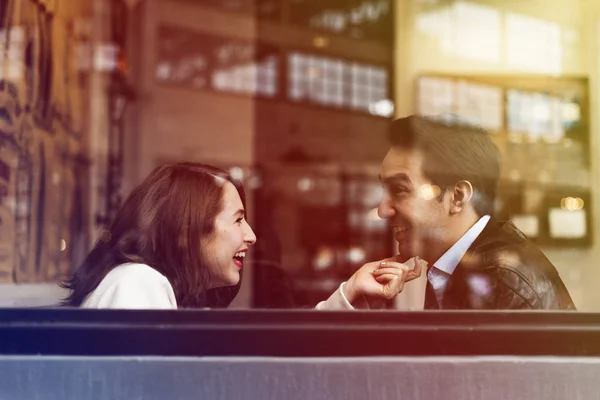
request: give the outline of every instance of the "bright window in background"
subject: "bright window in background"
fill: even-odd
[[[549,95],[545,93],[527,92],[512,89],[507,92],[507,128],[510,133],[526,135],[530,140],[542,139],[547,142],[554,143],[560,142],[565,136],[566,131],[581,121],[580,109],[579,105],[571,100]]]
[[[437,77],[421,77],[418,81],[418,113],[427,116],[435,116],[446,123],[460,122],[464,124],[483,127],[491,132],[497,132],[502,129],[503,121],[503,93],[499,87],[461,80],[457,81],[451,78]]]
[[[289,57],[289,88],[288,90],[290,99],[296,101],[306,101],[316,103],[321,105],[336,106],[340,107],[344,105],[343,85],[344,81],[344,76],[347,66],[343,61],[319,56],[309,55],[298,53],[292,53]]]
[[[452,79],[429,77],[421,77],[418,82],[418,90],[419,94],[417,108],[419,114],[431,116],[436,115],[447,115],[455,113],[455,102],[456,84]]]
[[[417,27],[423,34],[436,36],[439,40],[441,48],[446,55],[457,56],[484,62],[499,63],[501,56],[502,15],[496,8],[467,2],[457,2],[449,6],[441,8],[440,7],[421,13],[417,18]]]
[[[351,107],[355,109],[368,111],[371,105],[387,98],[388,79],[386,71],[383,68],[353,64],[352,67],[352,77],[351,84],[352,90]]]
[[[497,87],[465,81],[459,81],[456,90],[456,113],[461,116],[463,122],[472,125],[480,126],[492,132],[497,132],[501,130],[503,125],[502,102],[503,104],[503,93],[501,89]]]
[[[465,2],[458,2],[453,5],[452,13],[454,32],[452,46],[458,55],[466,58],[493,63],[498,63],[500,60],[501,38],[501,15],[496,8]]]
[[[317,55],[304,54],[295,52],[290,54],[288,58],[288,96],[293,101],[306,102],[324,106],[348,108],[354,110],[375,113],[379,115],[383,107],[373,107],[383,101],[388,101],[389,93],[388,71],[383,67]]]
[[[505,23],[507,58],[507,62],[510,67],[542,73],[560,74],[562,70],[562,32],[560,26],[556,23],[535,18],[511,13],[505,15]]]
[[[483,62],[490,64],[505,64],[507,68],[519,71],[553,74],[560,74],[562,70],[562,61],[564,54],[562,28],[555,22],[510,12],[502,12],[496,7],[482,5],[466,1],[459,1],[451,4],[430,6],[428,10],[425,5],[417,17],[416,26],[421,33],[436,39],[442,52],[448,56]]]

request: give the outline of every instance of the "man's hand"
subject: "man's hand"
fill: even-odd
[[[419,277],[424,269],[426,271],[427,262],[417,257],[413,258],[415,264],[413,269],[402,263],[396,262],[396,256],[382,260],[368,263],[364,265],[358,270],[354,274],[344,285],[344,294],[349,302],[352,303],[361,296],[369,296],[388,300],[393,298],[399,294],[403,289],[405,283]]]

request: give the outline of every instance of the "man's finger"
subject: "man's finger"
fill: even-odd
[[[413,280],[421,276],[422,272],[427,269],[427,262],[423,260],[418,257],[416,257],[412,260],[414,260],[414,268],[410,269],[405,278],[405,281],[408,282]]]
[[[415,257],[415,266],[413,270],[409,273],[406,279],[407,282],[417,278],[420,277],[423,271],[426,270],[428,263],[424,260],[420,259],[419,257]]]

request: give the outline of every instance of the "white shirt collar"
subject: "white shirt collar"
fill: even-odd
[[[482,217],[449,249],[433,264],[436,268],[450,275],[453,273],[460,261],[466,253],[469,248],[481,233],[490,219],[489,214]]]

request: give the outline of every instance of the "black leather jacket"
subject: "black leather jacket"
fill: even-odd
[[[535,244],[511,223],[500,223],[491,219],[460,262],[447,284],[440,309],[536,309],[559,310],[576,310],[572,300],[556,269]],[[430,308],[432,292],[427,291],[426,308]]]

